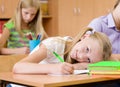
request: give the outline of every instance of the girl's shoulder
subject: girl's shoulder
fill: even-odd
[[[56,49],[55,48],[57,49],[63,47],[64,49],[65,44],[68,42],[72,42],[72,38],[68,36],[64,37],[58,37],[60,36],[56,37],[50,37],[42,41],[43,44],[49,49],[54,49],[52,48]]]
[[[65,41],[69,42],[72,42],[73,40],[73,38],[69,36],[62,37],[58,36],[54,37],[50,37],[42,41],[45,42],[67,42]]]

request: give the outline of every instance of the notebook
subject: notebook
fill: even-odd
[[[120,61],[100,61],[102,62],[98,62],[93,64],[89,64],[88,69],[90,72],[90,74],[120,74]]]
[[[76,75],[85,74],[89,74],[89,70],[74,70],[73,74],[49,74],[47,75],[56,76],[63,76]]]

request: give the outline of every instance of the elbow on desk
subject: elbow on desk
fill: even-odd
[[[13,73],[20,74],[24,73],[25,70],[23,69],[27,69],[23,67],[25,67],[24,63],[20,63],[18,62],[14,64],[12,71]]]
[[[29,70],[27,66],[26,65],[26,64],[18,62],[19,63],[14,64],[12,71],[13,73],[20,74],[25,74],[29,72]]]
[[[20,68],[18,67],[18,63],[16,63],[13,67],[12,72],[15,73],[20,73]]]

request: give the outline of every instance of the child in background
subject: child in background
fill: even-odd
[[[116,60],[120,61],[120,52],[119,43],[120,45],[119,41],[120,43],[120,37],[119,39],[120,35],[120,22],[119,18],[120,20],[120,14],[119,16],[120,12],[120,0],[116,0],[116,3],[115,3],[113,8],[112,11],[110,11],[107,15],[101,16],[92,20],[89,24],[88,27],[90,27],[94,29],[96,31],[101,32],[106,34],[110,40],[112,45],[112,53],[111,60]]]
[[[41,34],[41,40],[42,40],[47,37],[47,35],[45,31],[44,30],[42,23],[42,13],[40,7],[40,0],[20,0],[18,6],[16,10],[15,16],[8,21],[8,22],[4,24],[4,27],[2,35],[0,38],[0,53],[3,54],[28,54],[30,52],[29,47],[29,40],[26,35],[31,32],[34,40],[38,36],[36,35]],[[4,48],[4,46],[7,41],[7,48]]]
[[[73,40],[71,38],[67,37],[51,37],[42,41],[38,47],[36,47],[34,51],[29,55],[25,58],[20,61],[14,65],[13,71],[14,73],[25,74],[72,74],[74,69],[87,69],[89,63],[92,63],[97,62],[102,60],[106,60],[110,57],[111,53],[111,46],[110,42],[108,38],[105,34],[99,32],[95,32],[90,28],[85,28],[87,29],[83,29]],[[60,62],[53,54],[53,52],[55,52],[59,54],[64,60],[66,62],[60,63]]]

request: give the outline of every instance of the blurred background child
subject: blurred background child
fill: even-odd
[[[42,40],[47,37],[47,35],[43,27],[42,22],[42,12],[40,8],[40,0],[20,0],[17,8],[14,17],[11,18],[8,22],[4,24],[4,27],[2,35],[0,38],[0,54],[28,54],[30,52],[29,45],[29,39],[27,38],[27,34],[31,32],[33,40],[34,39],[36,39],[37,35],[40,34],[41,34],[41,40]],[[4,47],[4,46],[7,42],[7,48]]]
[[[120,22],[119,18],[120,20],[120,14],[119,16],[120,12],[120,0],[116,0],[116,2],[114,6],[112,11],[106,15],[102,16],[99,17],[94,19],[89,23],[88,27],[90,27],[97,31],[104,33],[108,36],[111,42],[112,46],[112,53],[111,60],[119,60],[120,62],[120,50],[119,46],[120,38],[119,39],[120,35]]]

